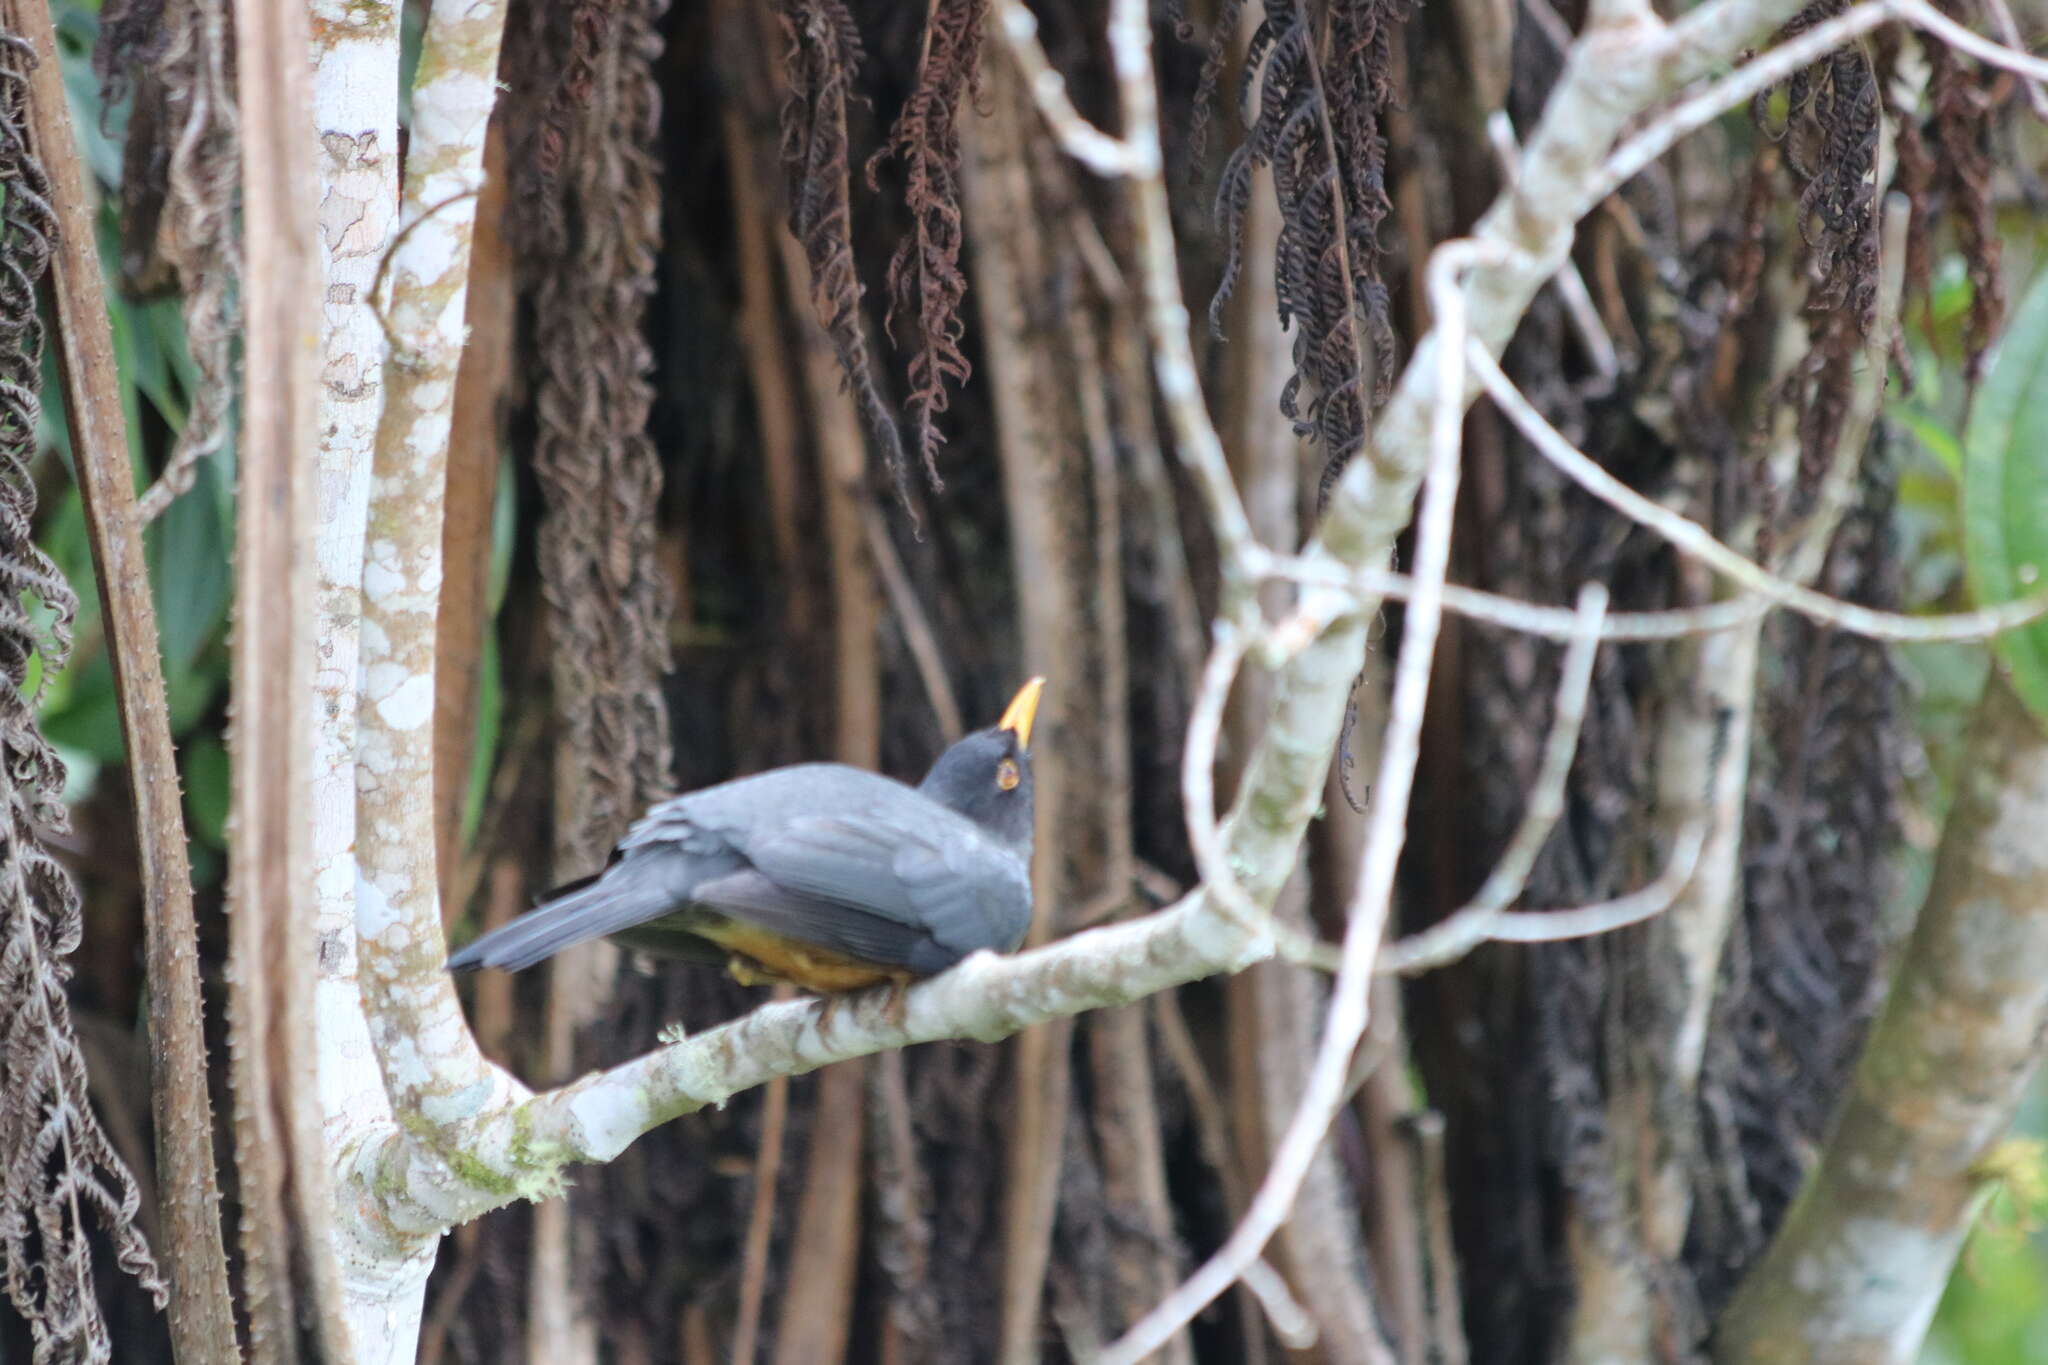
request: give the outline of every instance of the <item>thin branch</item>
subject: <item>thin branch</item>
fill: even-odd
[[[1265,1260],[1255,1258],[1245,1269],[1240,1281],[1248,1288],[1264,1310],[1282,1344],[1291,1350],[1305,1350],[1315,1345],[1318,1339],[1317,1325],[1291,1293],[1279,1273]]]
[[[1033,100],[1063,149],[1096,173],[1109,177],[1142,174],[1142,158],[1131,143],[1103,132],[1080,114],[1069,97],[1064,77],[1052,66],[1038,36],[1037,18],[1021,0],[1005,0],[999,5],[1001,29]]]
[[[60,229],[51,251],[59,367],[80,492],[93,554],[135,807],[144,901],[152,1103],[165,1234],[175,1253],[164,1258],[172,1293],[169,1320],[173,1345],[182,1360],[239,1361],[221,1229],[190,873],[169,722],[155,611],[149,584],[102,276],[95,243],[95,207],[83,184],[50,10],[41,0],[15,0],[11,27],[26,39],[35,53],[27,112],[40,159],[51,178],[50,198]]]
[[[1239,1214],[1247,1196],[1242,1187],[1242,1174],[1234,1148],[1230,1119],[1187,1024],[1175,992],[1166,991],[1152,997],[1154,1024],[1164,1053],[1183,1083],[1200,1153],[1222,1189],[1226,1208],[1232,1218]],[[1287,1337],[1287,1326],[1298,1324],[1306,1329],[1306,1339],[1288,1339],[1290,1347],[1304,1348],[1315,1343],[1315,1322],[1291,1295],[1281,1277],[1262,1259],[1253,1269],[1273,1276],[1265,1291],[1252,1272],[1245,1275],[1240,1297],[1244,1307],[1240,1320],[1248,1358],[1263,1356],[1264,1336],[1259,1327],[1259,1311],[1263,1308],[1278,1334]],[[1154,869],[1141,869],[1141,875],[1165,876]]]
[[[1189,315],[1181,295],[1170,213],[1163,175],[1149,13],[1140,0],[1117,0],[1111,11],[1108,33],[1124,126],[1115,173],[1131,177],[1148,331],[1152,341],[1157,379],[1181,460],[1188,466],[1202,493],[1215,536],[1226,587],[1236,590],[1246,547],[1255,543],[1250,524],[1201,394],[1189,336]],[[1036,39],[1036,20],[1019,0],[1005,0],[1002,6],[1003,31],[1041,106],[1064,143],[1081,129],[1107,139],[1080,119],[1067,102],[1057,118],[1040,91],[1048,87],[1038,74],[1053,74]]]
[[[1574,634],[1563,661],[1549,735],[1520,821],[1508,845],[1476,896],[1466,905],[1420,935],[1393,946],[1383,957],[1382,970],[1401,970],[1393,951],[1407,946],[1410,956],[1428,957],[1436,945],[1465,942],[1475,945],[1488,937],[1491,926],[1521,894],[1529,874],[1564,811],[1566,786],[1575,755],[1588,699],[1607,591],[1595,583],[1581,589]]]
[[[1214,772],[1217,750],[1231,685],[1250,645],[1246,635],[1230,621],[1218,621],[1214,628],[1214,641],[1190,706],[1181,770],[1181,791],[1191,850],[1201,884],[1243,928],[1257,930],[1269,919],[1252,900],[1230,862],[1220,825],[1215,813]]]
[[[788,1113],[789,1077],[780,1077],[770,1081],[765,1092],[761,1121],[761,1137],[753,1173],[754,1187],[741,1260],[741,1280],[730,1357],[738,1365],[753,1365],[764,1297],[773,1220]],[[777,999],[792,998],[788,987],[777,988]]]
[[[962,716],[933,627],[919,599],[879,509],[864,492],[857,495],[861,519],[869,553],[930,702],[943,739],[949,744],[965,733]]]
[[[2030,81],[2048,81],[2048,59],[2044,59],[1989,40],[1967,28],[1923,0],[1887,0],[1887,7],[1901,19],[1933,34],[1957,49],[1973,56],[1986,63],[2012,72]]]
[[[1836,618],[1831,622],[1850,634],[1888,642],[1981,642],[2048,616],[2048,594],[1970,612],[1912,616],[1862,608],[1822,594],[1831,612],[1856,611],[1861,621],[1853,627]],[[1603,621],[1599,637],[1603,643],[1665,641],[1730,630],[1747,624],[1768,606],[1744,599],[1731,599],[1691,608],[1613,613]],[[1443,589],[1446,609],[1484,623],[1560,642],[1572,640],[1576,615],[1563,608],[1537,605],[1478,589],[1448,585]],[[1408,600],[1416,589],[1409,575],[1372,569],[1354,576],[1364,591],[1395,600]],[[1811,615],[1805,603],[1783,603],[1789,609]]]
[[[2010,51],[2025,51],[2025,42],[2007,0],[1985,0],[1986,9],[1999,32],[2003,45]],[[2048,122],[2048,87],[2044,87],[2042,77],[2023,78],[2023,85],[2031,107],[2038,118]]]
[[[1690,823],[1680,835],[1663,871],[1655,881],[1635,892],[1609,901],[1562,910],[1505,912],[1456,924],[1454,919],[1388,946],[1381,956],[1380,971],[1413,976],[1457,961],[1484,942],[1551,942],[1598,935],[1650,919],[1667,909],[1692,879],[1708,836],[1709,822],[1702,820]]]
[[[1576,204],[1580,214],[1610,195],[1683,138],[1758,93],[1782,81],[1837,48],[1891,20],[1903,0],[1869,0],[1804,31],[1665,110],[1608,156],[1603,166],[1577,189]],[[1696,21],[1703,11],[1695,9],[1687,18]]]
[[[1845,603],[1773,573],[1717,539],[1701,525],[1629,488],[1577,449],[1540,414],[1486,352],[1471,347],[1472,364],[1487,395],[1540,452],[1575,482],[1631,519],[1663,536],[1678,551],[1697,559],[1758,596],[1859,635],[1894,639],[1957,638],[1942,633],[1930,636],[1921,632],[1930,623],[1897,614]],[[2038,594],[1940,623],[1943,632],[1961,622],[1972,627],[1964,636],[1997,634],[2039,618],[2048,608],[2048,594]]]

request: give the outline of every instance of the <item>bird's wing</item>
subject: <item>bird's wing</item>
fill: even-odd
[[[790,890],[758,871],[743,871],[699,885],[691,902],[741,923],[802,942],[817,945],[877,966],[912,966],[925,958],[928,936],[917,927],[858,908]],[[710,936],[715,942],[722,937],[713,931]]]
[[[787,893],[853,910],[913,932],[922,948],[877,960],[902,963],[918,971],[936,971],[980,948],[1010,949],[1020,940],[1031,913],[1028,873],[1017,856],[986,839],[963,820],[933,817],[920,828],[896,811],[887,816],[862,814],[800,817],[736,842],[749,863]]]

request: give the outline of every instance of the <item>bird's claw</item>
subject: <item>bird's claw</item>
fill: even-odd
[[[820,1035],[828,1032],[842,1002],[880,992],[885,996],[881,1015],[888,1024],[899,1030],[907,1028],[907,992],[913,980],[908,974],[893,975],[882,985],[850,992],[826,993],[816,997],[820,1008],[815,1021]]]
[[[907,1028],[907,993],[912,980],[907,975],[898,974],[891,977],[886,987],[887,997],[883,1012],[884,1016],[891,1025],[900,1030]]]

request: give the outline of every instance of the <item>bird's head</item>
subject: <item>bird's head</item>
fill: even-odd
[[[1029,742],[1044,679],[1033,678],[1019,690],[995,726],[969,734],[943,752],[918,788],[923,794],[967,816],[1003,844],[1028,852],[1033,833],[1033,784]]]

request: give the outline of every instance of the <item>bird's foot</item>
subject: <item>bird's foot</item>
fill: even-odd
[[[890,975],[884,985],[847,992],[822,993],[817,998],[819,1009],[815,1024],[821,1034],[828,1031],[842,1003],[848,1000],[868,997],[878,991],[885,995],[881,1015],[887,1023],[900,1030],[907,1027],[907,991],[915,978],[905,972]]]
[[[675,1021],[662,1026],[657,1035],[657,1041],[663,1044],[674,1044],[686,1041],[690,1036],[687,1027],[680,1021]]]
[[[821,1036],[827,1033],[836,1014],[840,1002],[846,998],[844,994],[829,993],[816,996],[819,1009],[816,1019],[816,1028]]]
[[[907,993],[912,981],[910,975],[899,973],[891,976],[886,987],[887,997],[883,1012],[884,1016],[891,1025],[900,1030],[907,1028]]]

